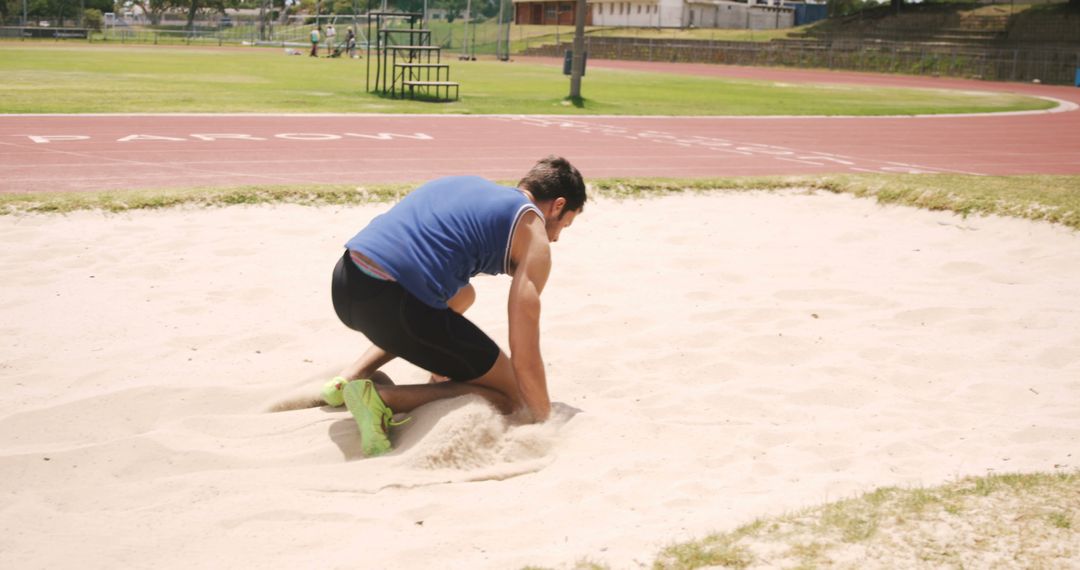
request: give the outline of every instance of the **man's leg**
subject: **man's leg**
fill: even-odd
[[[394,384],[384,373],[380,376],[375,374],[381,367],[397,357],[376,346],[372,346],[356,361],[341,372],[340,376],[350,381],[368,377],[378,384]],[[471,284],[467,284],[452,298],[448,302],[448,306],[455,312],[463,315],[468,308],[475,302],[476,295],[475,290]],[[432,374],[432,382],[442,382],[447,378]]]
[[[349,381],[365,378],[370,378],[376,380],[372,377],[382,366],[396,358],[396,355],[391,354],[376,346],[371,346],[359,359],[344,369],[339,375]]]
[[[522,401],[510,360],[502,351],[490,370],[479,378],[466,382],[446,382],[431,384],[394,386],[395,385],[377,385],[376,389],[386,405],[396,413],[409,412],[420,406],[439,400],[470,394],[476,394],[485,398],[504,414],[509,414],[521,407]]]

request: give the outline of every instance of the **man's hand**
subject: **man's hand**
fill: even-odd
[[[509,336],[512,364],[522,398],[534,421],[539,422],[546,420],[550,413],[550,402],[547,390],[545,372],[540,349],[540,336],[539,327],[541,307],[540,296],[548,278],[551,266],[550,248],[543,220],[534,213],[527,213],[515,232],[512,243],[511,258],[513,269],[508,302]]]

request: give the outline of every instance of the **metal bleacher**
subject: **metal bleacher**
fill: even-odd
[[[450,65],[441,62],[441,47],[433,45],[431,30],[419,28],[423,14],[398,12],[370,12],[368,19],[368,37],[375,40],[374,47],[370,41],[367,48],[368,62],[367,89],[395,98],[407,98],[414,99],[418,96],[439,101],[458,100],[460,84],[450,80]],[[409,27],[392,27],[391,24],[403,22]],[[372,75],[372,61],[374,61],[374,75]],[[371,57],[372,48],[376,57]]]

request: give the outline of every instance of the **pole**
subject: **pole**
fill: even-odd
[[[505,0],[499,0],[498,29],[498,35],[496,45],[497,59],[501,61],[505,61],[509,58],[504,56],[502,50],[502,30],[504,23],[504,10]]]
[[[464,26],[462,42],[462,52],[458,60],[468,60],[468,49],[469,27],[469,21],[471,13],[471,0],[467,0],[466,11],[464,21]]]
[[[586,17],[586,0],[577,0],[575,20],[575,32],[573,44],[570,97],[572,101],[576,102],[581,99],[581,83],[584,65],[585,54],[584,35],[584,29]]]
[[[515,13],[510,13],[505,25],[504,40],[505,58],[504,62],[510,60],[510,47],[511,43],[510,39],[511,31],[511,23],[515,17]],[[516,10],[511,2],[510,6],[512,11],[513,9],[516,13]],[[502,0],[506,2],[510,2],[510,0]]]
[[[367,70],[366,71],[366,79],[365,83],[367,92],[371,92],[370,83],[371,57],[371,10],[372,4],[371,0],[368,0],[366,16],[366,27],[365,48],[366,58],[365,56]]]
[[[26,26],[28,21],[27,14],[27,0],[23,0],[22,7],[23,5],[23,11],[22,26]]]

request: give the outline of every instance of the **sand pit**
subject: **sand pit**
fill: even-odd
[[[586,558],[622,569],[648,563],[668,543],[887,485],[938,484],[967,474],[1080,468],[1080,234],[1059,227],[1011,219],[966,219],[828,194],[718,194],[631,201],[596,200],[554,248],[555,266],[544,297],[543,346],[555,411],[544,425],[514,425],[477,400],[460,399],[427,406],[393,434],[397,452],[366,461],[347,412],[326,408],[266,413],[281,398],[310,392],[366,347],[366,340],[337,322],[329,298],[330,273],[344,241],[386,205],[333,208],[286,206],[0,218],[0,387],[0,567],[201,567],[518,568],[529,564],[562,567]],[[472,318],[506,347],[505,278],[480,278]],[[424,372],[396,362],[387,370],[398,382],[422,382]]]

